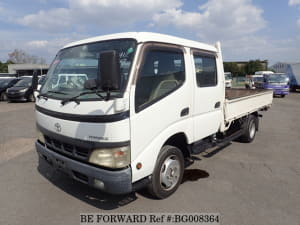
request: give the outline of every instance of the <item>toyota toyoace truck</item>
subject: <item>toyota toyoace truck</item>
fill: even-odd
[[[251,142],[255,137],[259,122],[259,111],[268,109],[272,105],[273,92],[266,90],[225,89],[225,82],[221,50],[219,42],[215,46],[166,35],[140,32],[142,33],[123,33],[97,37],[71,43],[60,50],[53,61],[43,85],[36,95],[36,119],[38,136],[36,147],[40,161],[49,163],[54,168],[69,174],[72,178],[108,193],[117,194],[129,193],[146,186],[155,198],[165,198],[175,192],[181,182],[185,165],[193,154],[198,154],[208,148],[238,139],[244,142]],[[67,74],[73,78],[61,84],[57,82],[58,78]],[[79,79],[85,76],[89,79]]]

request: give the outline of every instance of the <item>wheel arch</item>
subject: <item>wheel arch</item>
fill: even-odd
[[[184,157],[185,158],[190,156],[190,151],[189,153],[188,146],[187,137],[183,132],[179,132],[169,137],[162,146],[169,145],[174,146],[181,150],[182,153]]]
[[[134,182],[152,174],[154,170],[158,157],[161,152],[163,147],[167,145],[174,146],[181,150],[185,159],[189,154],[188,148],[190,139],[191,137],[188,133],[181,129],[177,129],[176,128],[177,132],[163,132],[152,141],[137,157],[132,160],[132,181]],[[143,168],[138,170],[135,165],[139,162],[143,164]]]

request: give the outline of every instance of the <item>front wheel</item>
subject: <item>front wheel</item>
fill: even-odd
[[[182,152],[176,147],[167,145],[162,148],[157,160],[156,166],[152,175],[151,183],[149,184],[148,189],[152,196],[157,197],[155,198],[161,199],[166,198],[175,192],[178,188],[181,182],[183,176],[184,166],[184,160]]]
[[[6,93],[2,92],[0,96],[0,101],[7,101],[7,97]]]
[[[283,94],[282,93],[281,98],[284,98],[286,96]]]
[[[28,98],[28,102],[35,102],[35,98],[33,94],[30,94]]]

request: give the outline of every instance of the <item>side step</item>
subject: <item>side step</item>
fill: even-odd
[[[191,155],[194,155],[199,154],[210,148],[218,146],[221,147],[232,141],[236,139],[242,135],[244,131],[245,130],[241,129],[235,132],[230,135],[223,138],[216,138],[215,136],[211,136],[202,140],[199,141],[189,146]]]

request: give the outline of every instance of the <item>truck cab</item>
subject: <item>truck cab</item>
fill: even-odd
[[[263,80],[263,75],[247,75],[245,81],[245,88],[250,89],[262,88]]]
[[[106,192],[114,194],[128,193],[147,186],[151,194],[158,198],[165,198],[175,192],[181,181],[186,160],[208,147],[238,138],[246,142],[252,142],[258,127],[258,111],[267,109],[272,104],[272,93],[268,91],[258,91],[232,90],[225,94],[225,81],[220,44],[212,45],[166,35],[141,32],[143,33],[125,33],[102,36],[71,43],[60,50],[49,69],[46,80],[36,96],[36,115],[38,139],[36,145],[40,160],[48,163],[58,170],[62,170],[75,179]],[[60,77],[75,77],[78,81],[59,82]],[[77,78],[84,78],[79,82]]]
[[[253,83],[253,87],[260,89],[264,89],[273,90],[274,97],[275,96],[279,96],[284,97],[289,94],[289,88],[290,90],[289,83],[289,78],[286,74],[280,73],[264,73],[260,75],[253,75],[257,77],[252,77]]]
[[[225,78],[225,87],[227,88],[231,88],[232,86],[232,73],[230,72],[224,72]]]
[[[289,88],[290,90],[289,83],[289,78],[286,74],[280,73],[275,73],[271,74],[264,74],[264,78],[263,87],[265,89],[270,89],[274,91],[274,95],[278,95],[279,96],[284,97],[289,94]]]

